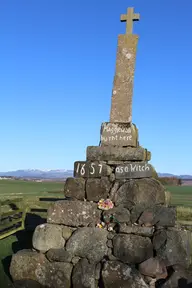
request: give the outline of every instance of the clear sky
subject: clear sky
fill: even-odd
[[[184,0],[67,0],[1,0],[0,7],[0,121],[1,125],[0,158],[0,171],[32,168],[43,169],[72,169],[74,161],[85,160],[85,152],[87,146],[99,144],[100,124],[109,120],[112,85],[114,75],[118,34],[125,33],[125,23],[120,23],[120,14],[126,13],[127,6],[135,6],[135,13],[140,13],[141,21],[134,23],[134,33],[139,34],[139,43],[137,53],[133,103],[133,121],[139,129],[140,144],[152,152],[152,163],[158,172],[166,172],[180,174],[192,174],[192,18],[192,0]]]

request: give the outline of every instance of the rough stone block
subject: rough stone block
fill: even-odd
[[[141,147],[136,148],[130,147],[124,147],[106,146],[88,146],[87,149],[87,160],[93,161],[97,160],[102,161],[111,161],[109,160],[116,161],[143,161],[147,160],[148,156],[148,154],[147,150]]]
[[[145,203],[143,204],[142,202],[141,204],[139,203],[134,206],[133,207],[131,210],[131,223],[133,223],[133,224],[138,222],[138,220],[141,215],[148,207]]]
[[[181,266],[179,265],[174,265],[172,266],[173,270],[171,274],[162,285],[161,288],[170,288],[174,287],[181,288],[188,288],[192,287],[192,278],[191,271],[189,271],[185,269]]]
[[[55,262],[51,263],[51,269],[46,273],[50,273],[47,275],[46,274],[46,279],[47,285],[44,287],[56,288],[60,288],[61,286],[61,285],[66,288],[71,288],[71,277],[73,266],[71,263],[59,262]]]
[[[32,250],[27,250],[22,250],[13,255],[12,258],[10,266],[10,273],[12,277],[13,281],[28,279],[34,280],[43,285],[45,285],[45,281],[46,282],[44,278],[46,273],[46,270],[50,269],[50,265],[44,254],[36,252],[31,251]]]
[[[46,253],[46,257],[47,257],[49,261],[54,262],[54,261],[57,262],[71,262],[72,258],[73,255],[67,251],[66,250],[65,248],[59,248],[61,249],[56,248],[58,249],[51,249]]]
[[[104,222],[110,222],[110,217],[112,214],[113,218],[111,220],[111,222],[116,223],[129,223],[130,221],[130,214],[129,210],[124,207],[122,206],[124,205],[120,205],[120,206],[112,208],[113,209],[108,210],[103,212],[103,218]]]
[[[144,275],[152,277],[158,279],[163,279],[167,278],[168,275],[166,267],[163,261],[156,257],[154,258],[150,258],[143,262],[139,264],[139,272]]]
[[[152,227],[146,227],[134,226],[120,225],[120,229],[119,232],[121,233],[130,234],[134,234],[142,236],[150,237],[153,236],[154,230],[154,228]]]
[[[108,176],[112,173],[112,171],[111,167],[102,162],[96,161],[93,162],[89,161],[76,161],[74,164],[74,177],[93,178],[99,178],[103,177]]]
[[[35,249],[44,253],[48,251],[49,249],[54,248],[63,248],[65,244],[65,240],[62,236],[62,227],[58,225],[47,224],[46,222],[46,224],[42,224],[36,227],[35,231],[34,232],[32,240],[33,246]]]
[[[141,178],[145,178],[152,177],[153,171],[153,169],[151,165],[146,162],[132,162],[134,163],[124,164],[116,167],[115,171],[115,175],[116,179],[126,179]]]
[[[44,287],[50,288],[54,287],[55,288],[60,288],[62,282],[63,287],[70,288],[71,286],[70,280],[73,267],[71,263],[64,263],[54,262],[50,263],[46,258],[44,254],[27,250],[22,250],[13,255],[11,262],[10,273],[14,282],[16,281],[23,280],[23,281],[29,279],[35,281],[40,284]],[[31,286],[34,287],[39,287],[37,286]],[[27,287],[29,286],[24,286]]]
[[[106,123],[102,123],[101,130],[101,136],[100,140],[101,146],[104,145],[108,145],[124,147],[130,146],[133,147],[137,147],[138,141],[138,131],[135,125],[134,124],[126,123],[116,123],[104,122]]]
[[[62,229],[62,234],[63,238],[67,241],[69,239],[73,232],[72,228],[65,226],[63,226]]]
[[[153,206],[153,207],[146,209],[141,215],[138,222],[140,225],[151,226],[155,225],[157,226],[161,226],[168,227],[175,226],[176,220],[176,208],[174,207],[157,206]]]
[[[135,204],[136,205],[139,204],[143,206],[143,207],[147,207],[152,206],[158,204],[164,204],[165,202],[165,189],[163,185],[157,180],[152,178],[143,178],[141,179],[137,179],[129,180],[122,185],[117,191],[115,197],[114,196],[115,205],[119,205],[122,204],[126,207],[129,208],[133,208]]]
[[[74,198],[80,200],[84,200],[85,196],[85,179],[81,178],[75,178],[69,177],[71,178],[67,178],[64,187],[64,193],[65,197],[69,197]]]
[[[179,230],[175,228],[168,228],[167,230],[157,231],[159,232],[154,235],[153,244],[153,245],[156,251],[156,254],[159,258],[160,259],[164,260],[166,266],[179,265],[184,266],[182,267],[188,268],[191,263],[191,232],[189,231]],[[161,245],[161,247],[159,243],[163,243]]]
[[[87,259],[83,258],[85,259],[81,259],[75,266],[73,270],[72,277],[72,282],[73,288],[81,288],[85,287],[88,288],[92,288],[96,287],[95,280],[95,275],[96,265],[94,264],[90,264]]]
[[[83,226],[87,226],[92,223],[95,225],[96,223],[100,221],[100,217],[101,213],[97,208],[97,205],[93,203],[80,201],[70,201],[64,200],[62,201],[58,201],[51,205],[48,210],[47,221],[48,223],[61,224],[74,227]]]
[[[147,288],[150,287],[146,284],[141,275],[134,267],[127,265],[119,261],[109,261],[104,264],[104,266],[102,270],[102,280],[104,284],[104,288]]]
[[[86,184],[86,199],[90,201],[94,201],[97,202],[101,199],[103,198],[106,199],[109,193],[111,187],[111,183],[107,177],[103,177],[105,178],[97,179],[90,179],[92,178],[87,179]]]
[[[116,235],[113,239],[113,243],[114,247],[113,252],[114,256],[118,258],[121,261],[125,263],[130,263],[135,264],[140,263],[152,257],[153,257],[153,246],[150,239],[141,236],[130,234],[118,234],[120,235]]]
[[[106,246],[108,233],[106,230],[98,228],[93,228],[85,227],[83,228],[78,228],[73,234],[68,241],[66,245],[66,250],[72,253],[77,256],[86,258],[88,259],[90,263],[97,263],[106,255],[108,247]]]

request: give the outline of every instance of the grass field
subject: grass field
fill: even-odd
[[[5,180],[0,180],[0,200],[1,200],[19,197],[29,198],[31,199],[37,196],[50,196],[50,197],[62,194],[64,185],[62,182],[54,183],[56,182],[37,182]],[[25,232],[21,231],[13,235],[8,237],[0,241],[0,286],[4,288],[13,287],[9,278],[8,273],[8,268],[10,261],[12,253],[14,253],[21,249],[29,248],[31,244],[31,232]],[[177,217],[181,220],[186,221],[192,225],[192,186],[167,186],[166,189],[171,192],[172,197],[171,204],[178,206],[177,213]]]
[[[17,196],[32,195],[36,195],[40,196],[49,193],[53,193],[62,192],[64,186],[63,182],[35,182],[31,181],[7,180],[0,180],[0,199],[13,197]]]
[[[167,186],[167,190],[171,192],[172,198],[172,204],[177,206],[181,206],[190,207],[192,208],[192,186]]]

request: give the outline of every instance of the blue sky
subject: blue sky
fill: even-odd
[[[192,174],[192,52],[192,19],[191,15],[192,5],[192,0],[155,0],[136,1],[120,0],[54,0],[0,0],[0,111],[1,133],[0,149],[1,153],[0,162],[0,171],[32,168],[51,169],[73,168],[73,162],[77,160],[85,160],[86,146],[99,144],[100,124],[109,120],[112,85],[114,75],[118,34],[125,33],[125,23],[120,23],[120,14],[126,13],[127,6],[135,6],[135,13],[140,13],[141,21],[134,24],[134,32],[139,35],[134,86],[133,109],[133,121],[139,129],[140,144],[152,152],[152,163],[158,172],[167,172],[179,174]]]

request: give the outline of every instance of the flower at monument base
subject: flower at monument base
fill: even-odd
[[[113,202],[109,199],[103,200],[105,199],[101,199],[98,203],[98,208],[102,210],[108,210],[113,208],[114,206]]]
[[[105,223],[103,222],[99,223],[97,223],[96,227],[99,228],[105,228]]]
[[[108,229],[108,231],[111,231],[109,232],[113,231],[113,227],[109,226]]]

